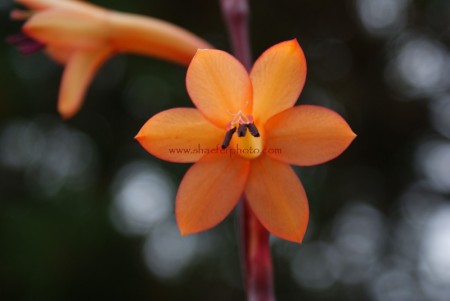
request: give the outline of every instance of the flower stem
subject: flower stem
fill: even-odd
[[[247,0],[220,0],[222,11],[231,41],[235,57],[249,70],[251,66],[252,62],[250,50],[249,34],[248,29],[249,9]]]
[[[272,266],[269,243],[269,234],[256,217],[247,203],[245,196],[243,196],[239,209],[240,219],[239,217],[242,246],[241,247],[244,277],[248,301],[274,301],[272,271]],[[249,9],[247,0],[220,0],[222,11],[232,43],[234,54],[249,71],[252,63],[250,49],[249,34],[248,29]]]
[[[269,244],[269,234],[256,217],[248,205],[247,200],[243,198],[240,209],[240,223],[242,243],[242,247],[246,288],[248,301],[274,301],[272,273],[272,265]]]

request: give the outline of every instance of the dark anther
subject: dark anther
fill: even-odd
[[[38,51],[44,48],[46,46],[45,45],[22,33],[18,33],[18,34],[11,35],[7,37],[7,43],[11,44],[16,46],[20,53],[27,55]]]
[[[233,128],[227,131],[223,142],[221,148],[224,149],[228,147],[231,141],[233,135],[236,131],[236,127],[233,127]]]
[[[243,137],[245,136],[247,131],[247,127],[246,124],[239,124],[239,126],[237,132],[238,137]]]
[[[258,130],[254,123],[250,123],[246,125],[248,128],[252,136],[256,137],[260,137],[259,131]]]

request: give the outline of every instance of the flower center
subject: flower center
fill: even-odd
[[[231,115],[235,116],[234,117],[227,126],[224,140],[222,144],[222,149],[228,148],[232,140],[235,133],[237,132],[238,141],[232,145],[236,145],[236,149],[231,150],[233,153],[234,151],[245,158],[250,159],[256,158],[261,154],[262,150],[262,144],[259,131],[254,123],[252,115],[245,115],[241,110],[236,113]]]

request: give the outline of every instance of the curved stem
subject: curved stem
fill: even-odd
[[[239,209],[240,217],[240,229],[242,242],[242,246],[241,250],[242,254],[243,270],[248,301],[274,301],[272,267],[269,243],[269,234],[256,217],[247,203],[245,196],[243,196]],[[221,0],[221,5],[223,14],[231,40],[235,57],[239,59],[248,70],[250,69],[252,62],[250,51],[250,46],[248,28],[248,20],[249,10],[247,0]]]

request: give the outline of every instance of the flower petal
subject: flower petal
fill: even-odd
[[[264,122],[274,115],[294,105],[298,98],[304,85],[306,76],[306,61],[302,50],[296,40],[291,40],[274,45],[268,49],[258,58],[253,67],[250,74],[254,92],[253,99],[253,112],[255,119]]]
[[[47,10],[34,14],[25,24],[22,29],[26,34],[44,44],[48,44],[66,47],[72,47],[76,49],[92,49],[97,48],[105,44],[108,39],[107,12],[99,9],[85,9],[81,10],[59,9],[60,8]]]
[[[284,239],[297,242],[301,242],[306,231],[309,215],[307,199],[303,186],[297,176],[289,165],[272,159],[263,155],[256,159],[251,161],[251,170],[245,190],[248,202],[252,210],[260,221],[268,231]]]
[[[70,118],[79,111],[84,99],[85,94],[89,84],[100,66],[112,53],[111,49],[104,48],[92,51],[78,51],[71,56],[66,65],[62,78],[58,102],[58,112],[65,118]]]
[[[67,63],[74,52],[75,51],[71,48],[54,46],[50,45],[45,48],[45,52],[55,61],[58,63],[63,65]]]
[[[69,1],[65,0],[16,0],[14,1],[28,8],[29,9],[39,11],[47,9],[56,8],[75,9],[80,10],[82,9],[96,7],[95,5],[79,0],[76,1],[72,0]]]
[[[191,167],[183,178],[178,191],[176,201],[176,218],[182,235],[199,232],[210,228],[221,222],[232,210],[239,200],[244,188],[249,172],[249,161],[243,159],[239,156],[215,155],[207,155]]]
[[[266,148],[269,150],[267,154],[275,159],[292,164],[304,166],[316,165],[330,160],[338,156],[346,149],[356,136],[343,118],[335,112],[323,107],[308,105],[301,105],[280,113],[269,120],[266,124]]]
[[[189,65],[198,48],[213,48],[210,44],[193,34],[178,26],[155,18],[147,17],[131,14],[111,12],[108,19],[111,25],[110,32],[111,36],[109,42],[119,51],[130,52],[140,54],[154,56],[186,65]]]
[[[230,113],[237,113],[240,109],[244,113],[250,113],[252,105],[252,86],[246,70],[242,64],[229,54],[223,51],[217,50],[198,50],[191,63],[188,69],[186,79],[186,84],[188,92],[193,102],[204,116],[220,127],[225,128],[233,117]]]
[[[72,2],[70,1],[65,1],[45,0],[15,0],[15,2],[33,10],[41,10],[53,7],[59,2],[64,4],[67,2]]]
[[[224,130],[218,128],[212,124],[201,115],[199,111],[193,108],[176,108],[161,112],[148,120],[137,135],[136,138],[145,149],[152,154],[161,159],[174,162],[195,162],[204,156],[206,152],[214,150],[219,151],[220,145],[225,134]]]

